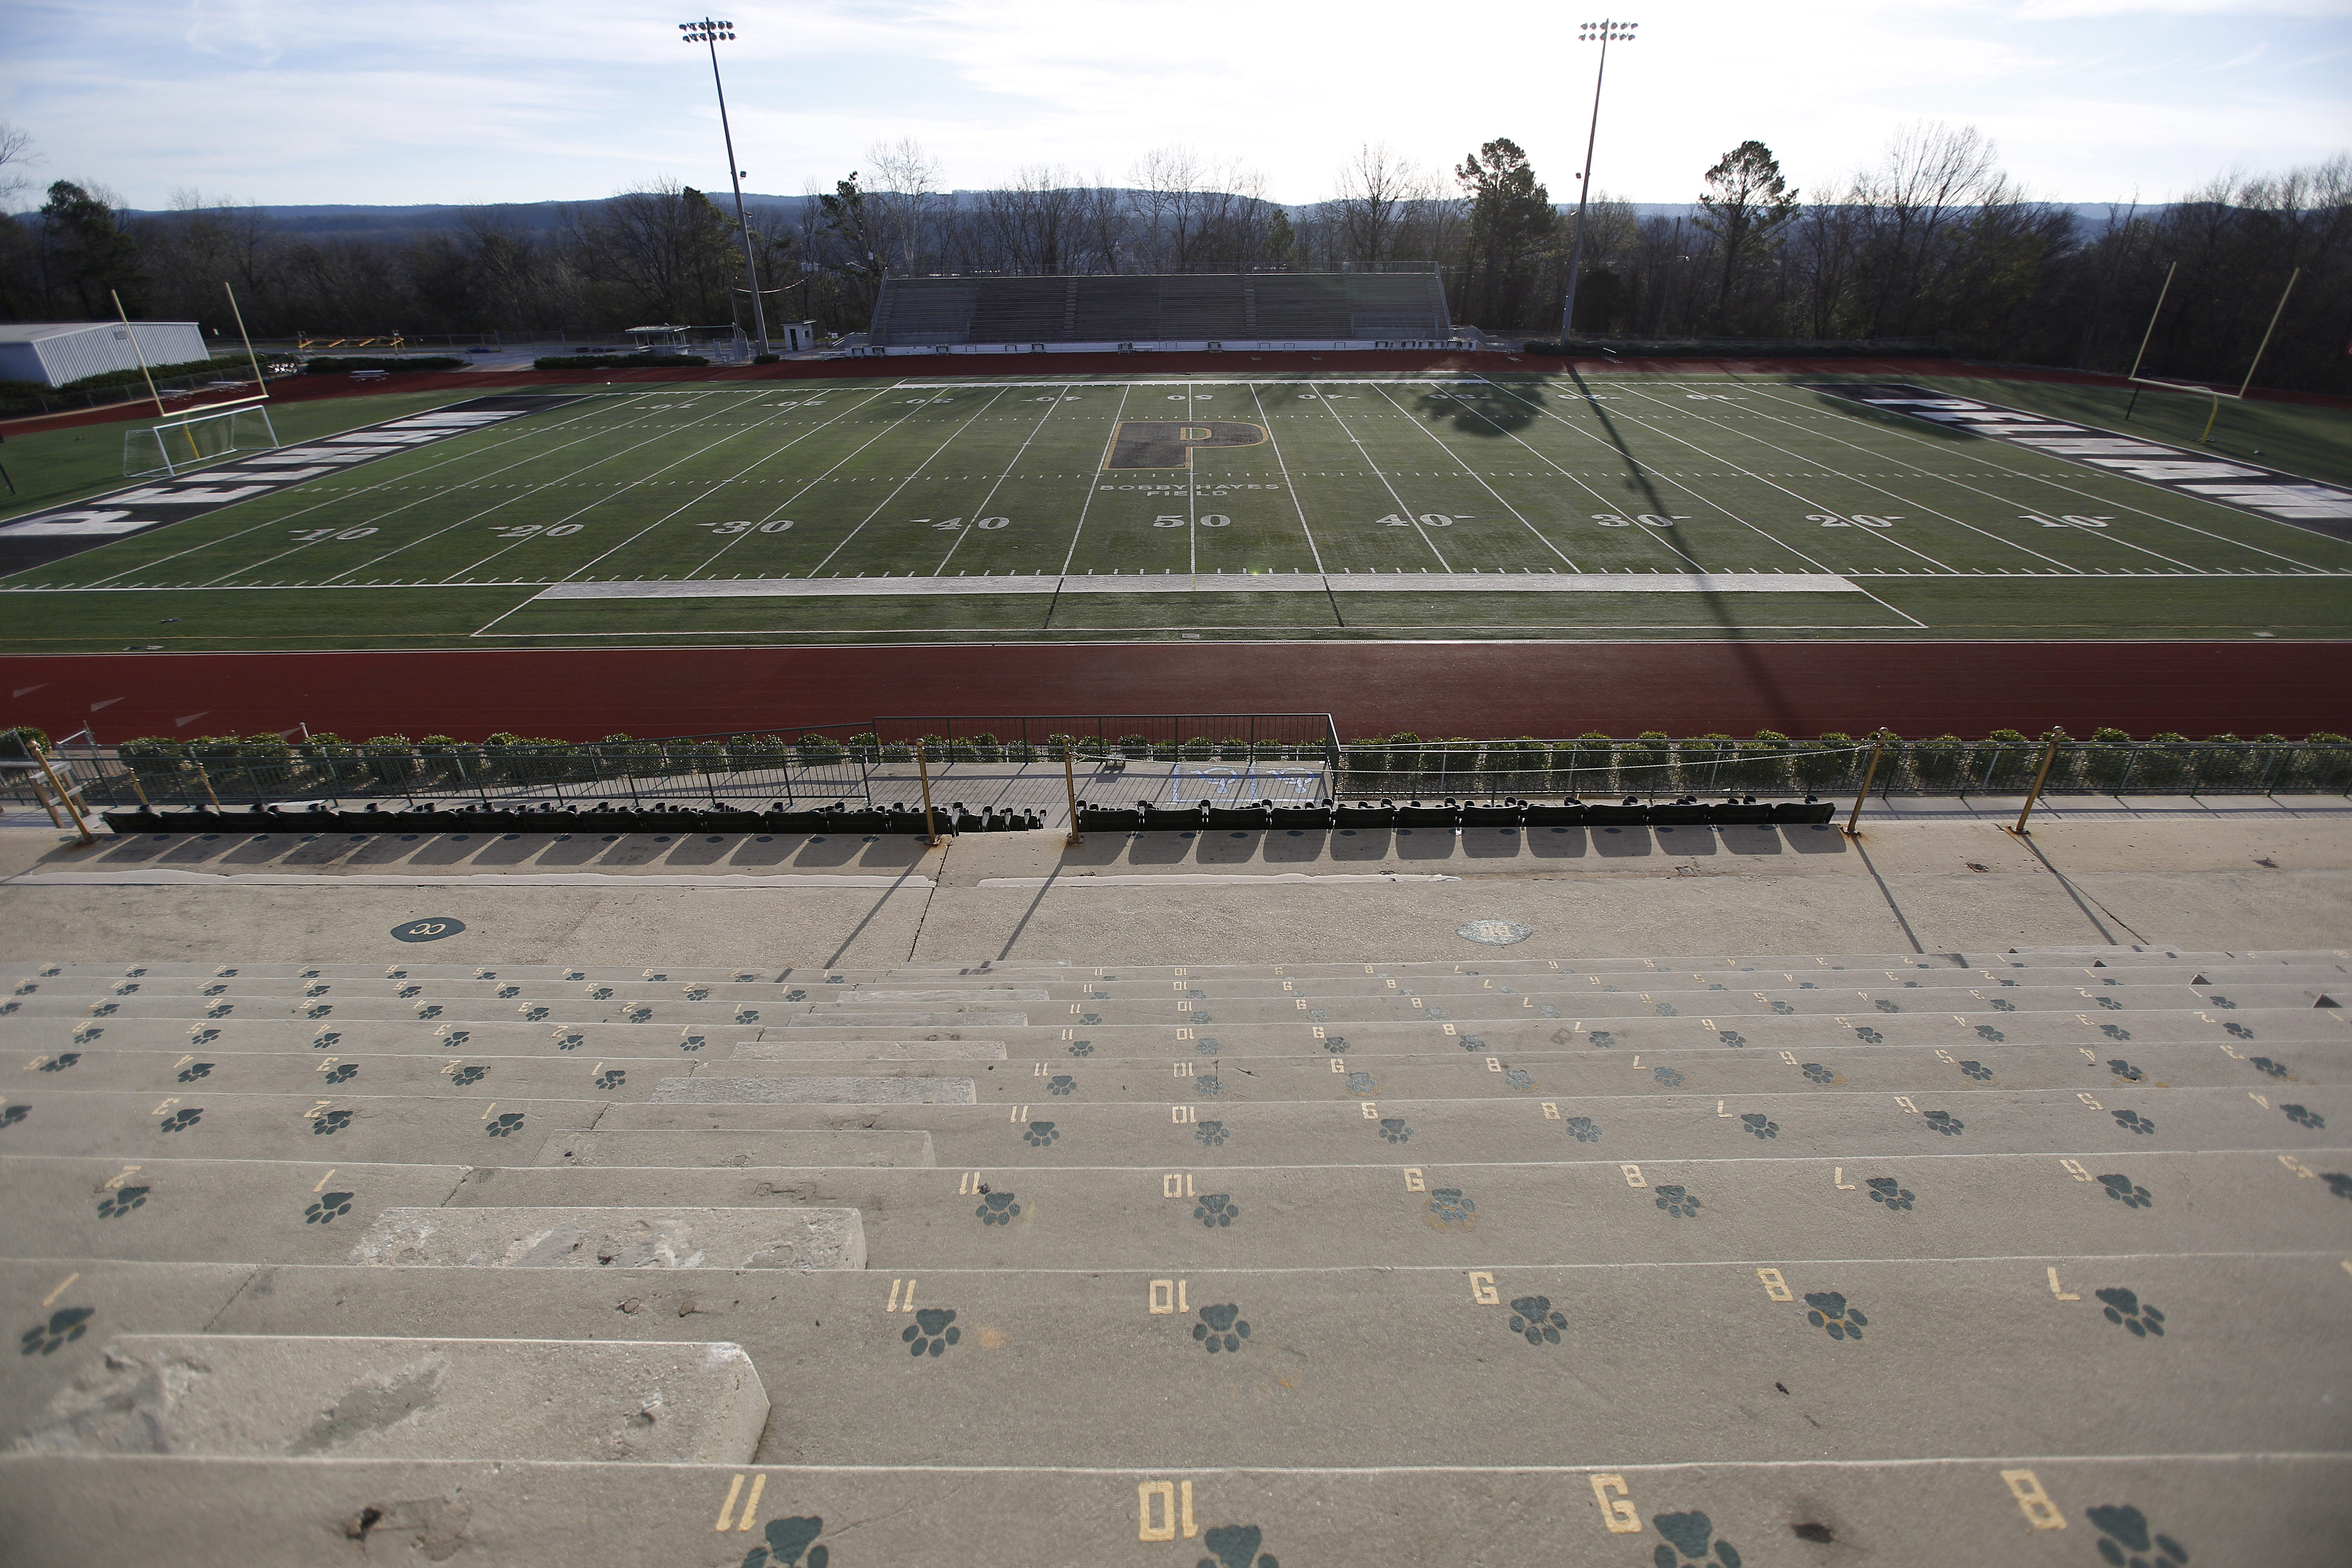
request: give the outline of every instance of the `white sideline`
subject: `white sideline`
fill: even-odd
[[[1532,573],[1298,574],[1119,574],[908,577],[680,579],[559,583],[536,595],[537,600],[583,600],[903,595],[1210,593],[1862,593],[1861,587],[1843,576],[1827,574],[1622,574]]]

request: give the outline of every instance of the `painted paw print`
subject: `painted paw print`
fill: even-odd
[[[1413,1134],[1413,1131],[1402,1118],[1381,1118],[1379,1124],[1380,1135],[1386,1141],[1393,1144],[1400,1144],[1410,1141]]]
[[[1433,1006],[1427,1006],[1424,1010],[1427,1016],[1433,1019],[1442,1020],[1445,1019],[1449,1016],[1441,1007]]]
[[[121,1218],[135,1209],[144,1206],[152,1188],[142,1185],[121,1187],[101,1199],[96,1207],[100,1218]]]
[[[499,1113],[486,1128],[487,1136],[497,1138],[509,1137],[520,1129],[525,1121],[525,1113],[519,1112]]]
[[[1614,1032],[1607,1030],[1594,1030],[1590,1033],[1589,1037],[1593,1046],[1601,1048],[1612,1048],[1617,1043]]]
[[[2133,1110],[2118,1110],[2112,1113],[2118,1127],[2136,1134],[2152,1134],[2157,1131],[2155,1123]]]
[[[1810,1081],[1823,1084],[1832,1084],[1839,1081],[1840,1076],[1825,1065],[1817,1063],[1806,1063],[1801,1065],[1802,1075]]]
[[[330,1225],[335,1218],[349,1215],[355,1194],[345,1191],[331,1191],[320,1194],[303,1211],[306,1224]]]
[[[2290,1070],[2286,1065],[2265,1057],[2248,1058],[2251,1066],[2267,1076],[2274,1078],[2287,1078]]]
[[[1212,1194],[1201,1195],[1192,1216],[1210,1229],[1228,1227],[1237,1219],[1241,1211],[1227,1194]]]
[[[599,984],[589,987],[586,994],[590,1000],[602,1001],[611,999],[614,994],[613,990],[608,986]],[[800,1000],[801,994],[796,992],[788,999]]]
[[[188,1108],[174,1112],[159,1123],[159,1131],[168,1133],[180,1131],[197,1124],[202,1116],[202,1108]]]
[[[1202,1037],[1195,1044],[1196,1053],[1204,1056],[1215,1056],[1223,1050],[1221,1041],[1215,1037]]]
[[[1899,1005],[1890,1000],[1879,999],[1873,1004],[1875,1009],[1883,1013],[1893,1014],[1901,1012]]]
[[[974,1213],[985,1226],[1009,1226],[1023,1211],[1013,1191],[987,1193]]]
[[[2006,1038],[2005,1032],[1992,1026],[1986,1025],[1975,1026],[1975,1033],[1982,1039],[1990,1043],[2003,1043]]]
[[[2094,999],[2097,1005],[2105,1010],[2117,1011],[2124,1010],[2122,1003],[2111,997],[2100,996]]]
[[[225,984],[214,984],[201,988],[199,994],[205,997],[216,997],[225,994],[228,989]]]
[[[451,1084],[456,1087],[466,1087],[483,1081],[489,1069],[486,1065],[460,1067],[449,1075]]]
[[[1853,1031],[1857,1038],[1866,1044],[1877,1044],[1883,1042],[1884,1037],[1882,1033],[1874,1028],[1866,1026],[1856,1026]]]
[[[813,1544],[824,1528],[821,1515],[772,1520],[764,1525],[764,1545],[752,1548],[740,1568],[802,1568],[803,1551],[806,1554],[805,1568],[829,1568],[830,1550],[823,1544]]]
[[[80,1052],[66,1052],[42,1062],[38,1070],[47,1073],[56,1073],[68,1069],[80,1060]],[[181,1081],[193,1081],[190,1074],[193,1070],[181,1073]],[[195,1065],[208,1070],[212,1064],[206,1063]],[[201,1077],[204,1073],[196,1072],[194,1076]]]
[[[45,1321],[24,1332],[20,1337],[20,1355],[51,1355],[62,1346],[84,1337],[95,1310],[89,1308],[58,1309]]]
[[[2342,1198],[2352,1199],[2352,1173],[2326,1173],[2321,1176],[2333,1194]]]
[[[1221,1121],[1208,1121],[1197,1124],[1194,1130],[1195,1138],[1205,1145],[1212,1147],[1221,1146],[1226,1142],[1230,1134],[1225,1123]]]
[[[1994,1010],[2005,1013],[2012,1013],[2018,1011],[2017,1005],[2005,999],[1990,999],[1990,1005]],[[2009,981],[2002,984],[2013,984]]]
[[[1466,1053],[1475,1053],[1486,1050],[1486,1044],[1482,1037],[1475,1036],[1465,1036],[1461,1038],[1460,1043],[1462,1049]]]
[[[1667,1003],[1658,1003],[1654,1005],[1656,1015],[1664,1016],[1678,1016],[1678,1011],[1673,1004]]]
[[[1573,1117],[1566,1120],[1563,1125],[1568,1135],[1580,1142],[1591,1142],[1599,1141],[1601,1135],[1601,1130],[1599,1124],[1589,1117]]]
[[[419,1004],[415,1010],[415,1016],[421,1021],[432,1020],[440,1017],[443,1009],[437,1005]]]
[[[2211,1006],[2224,1010],[2236,1010],[2238,1005],[2230,999],[2218,994],[2212,994],[2206,999]]]
[[[332,1136],[348,1127],[352,1122],[354,1113],[352,1110],[332,1110],[322,1112],[312,1120],[312,1131],[314,1135]]]
[[[1833,1292],[1807,1293],[1804,1300],[1808,1307],[1807,1322],[1822,1329],[1834,1341],[1860,1341],[1868,1320],[1858,1309],[1851,1307],[1843,1294]]]
[[[584,1036],[579,1032],[573,1031],[563,1034],[558,1037],[556,1044],[559,1050],[567,1051],[577,1050],[584,1042]]]
[[[22,1105],[10,1105],[0,1108],[0,1128],[15,1125],[26,1120],[29,1113],[29,1107]]]
[[[915,1322],[903,1331],[901,1342],[908,1345],[910,1356],[937,1358],[944,1354],[947,1348],[959,1342],[962,1336],[960,1329],[952,1326],[958,1314],[954,1310],[929,1308],[917,1310]]]
[[[697,1034],[687,1034],[681,1037],[679,1047],[682,1052],[691,1053],[702,1050],[708,1043],[706,1037]]]
[[[1378,1086],[1374,1075],[1367,1071],[1354,1071],[1347,1074],[1345,1079],[1347,1089],[1359,1094],[1369,1094],[1374,1092]]]
[[[1680,1184],[1670,1184],[1658,1187],[1654,1197],[1655,1205],[1674,1217],[1696,1217],[1697,1211],[1703,1206],[1700,1200]]]
[[[2232,1021],[2223,1024],[2224,1030],[2232,1037],[2240,1040],[2255,1038],[2255,1032],[2244,1026]]]
[[[1536,1087],[1531,1072],[1521,1068],[1507,1068],[1503,1075],[1507,1086],[1514,1089],[1531,1092]]]
[[[1213,1555],[1200,1560],[1195,1568],[1280,1568],[1273,1554],[1257,1552],[1263,1539],[1259,1526],[1213,1526],[1202,1534],[1203,1546]]]
[[[707,986],[697,984],[686,987],[683,992],[684,999],[693,1002],[699,1002],[709,999],[709,992]],[[503,991],[501,994],[509,994]]]
[[[1222,1094],[1223,1084],[1221,1077],[1214,1075],[1209,1075],[1199,1078],[1195,1080],[1195,1092],[1204,1097],[1216,1097]]]
[[[1072,1075],[1055,1075],[1048,1079],[1047,1088],[1052,1095],[1058,1097],[1066,1097],[1072,1094],[1077,1086],[1077,1079]]]
[[[1706,1513],[1695,1511],[1657,1515],[1651,1521],[1671,1544],[1656,1547],[1652,1560],[1654,1568],[1740,1568],[1743,1557],[1730,1542],[1713,1538],[1713,1522]]]
[[[1033,1147],[1045,1147],[1057,1141],[1060,1134],[1055,1123],[1050,1121],[1027,1123],[1023,1130],[1024,1142]]]
[[[1344,1036],[1331,1036],[1327,1037],[1323,1043],[1328,1052],[1334,1055],[1344,1055],[1349,1048],[1349,1043]]]
[[[1192,1337],[1210,1353],[1237,1352],[1252,1333],[1251,1325],[1239,1318],[1239,1308],[1234,1303],[1202,1307],[1198,1311],[1199,1321],[1192,1326]]]
[[[1963,1059],[1957,1064],[1964,1075],[1972,1080],[1981,1082],[1990,1081],[1994,1076],[1993,1071],[1979,1061],[1971,1059]]]
[[[177,1074],[177,1081],[184,1083],[194,1082],[208,1077],[215,1064],[209,1062],[197,1062],[190,1064]],[[53,1071],[70,1065],[79,1058],[73,1055],[59,1058],[58,1065],[45,1067],[43,1070]]]
[[[1760,1141],[1777,1139],[1780,1129],[1778,1123],[1769,1120],[1763,1113],[1746,1113],[1741,1118],[1743,1130]]]
[[[634,1024],[649,1022],[654,1015],[651,1007],[642,1005],[636,1005],[624,1008],[622,1014],[624,1021]]]
[[[593,1087],[604,1089],[612,1089],[621,1088],[625,1084],[626,1077],[625,1069],[614,1068],[606,1070],[596,1075],[593,1081]]]
[[[730,1021],[737,1025],[752,1025],[759,1023],[760,1014],[756,1009],[744,1005],[738,1005],[733,1010]]]
[[[1087,1026],[1098,1026],[1101,1022],[1100,1014],[1088,1012],[1080,1016],[1081,1024]],[[1191,1016],[1193,1023],[1203,1023],[1211,1021],[1210,1016],[1204,1013],[1195,1013]]]
[[[1653,1068],[1654,1079],[1661,1085],[1669,1088],[1678,1087],[1685,1083],[1685,1075],[1677,1069],[1665,1066],[1659,1066]]]
[[[1523,1337],[1530,1345],[1559,1344],[1567,1323],[1564,1315],[1554,1310],[1548,1296],[1536,1295],[1514,1299],[1510,1303],[1509,1331]]]
[[[1745,1047],[1748,1043],[1743,1035],[1736,1031],[1718,1031],[1718,1039],[1721,1044],[1727,1047]]]
[[[1770,1009],[1775,1015],[1785,1016],[1793,1016],[1796,1010],[1792,1004],[1780,1000],[1774,1000],[1769,1003]]]
[[[1431,1190],[1425,1208],[1430,1223],[1439,1227],[1458,1226],[1468,1228],[1475,1226],[1475,1204],[1461,1189],[1438,1188]]]
[[[340,1084],[349,1081],[357,1077],[360,1069],[357,1064],[339,1064],[320,1075],[322,1081],[329,1084]]]
[[[2120,1173],[2100,1175],[2097,1179],[2109,1197],[2123,1202],[2127,1207],[2145,1208],[2152,1206],[2152,1198],[2146,1189],[2134,1184],[2127,1175]]]
[[[1067,1046],[1067,1054],[1076,1058],[1084,1058],[1091,1056],[1095,1051],[1090,1040],[1077,1040]]]
[[[72,1043],[78,1046],[85,1046],[92,1043],[105,1035],[104,1027],[98,1026],[80,1026],[76,1028],[72,1037]],[[200,1046],[211,1043],[218,1037],[218,1030],[192,1030],[192,1043]]]
[[[2118,1568],[2179,1568],[2189,1561],[2186,1549],[2169,1536],[2150,1531],[2144,1513],[2134,1506],[2094,1506],[2085,1510],[2085,1518],[2101,1533],[2095,1546],[2104,1560]]]
[[[1871,1193],[1872,1201],[1884,1205],[1888,1212],[1907,1211],[1913,1208],[1916,1196],[1910,1190],[1901,1187],[1897,1179],[1886,1177],[1869,1178],[1865,1184]]]
[[[1940,1134],[1957,1136],[1963,1132],[1965,1124],[1947,1111],[1937,1110],[1929,1110],[1923,1113],[1929,1129]]]
[[[2299,1104],[2283,1104],[2279,1109],[2290,1120],[2304,1127],[2318,1130],[2326,1128],[2326,1121],[2323,1116]]]
[[[2103,1035],[2111,1039],[2120,1042],[2128,1042],[2132,1037],[2129,1032],[2112,1025],[2100,1025]]]
[[[1311,1021],[1318,1023],[1327,1022],[1328,1018],[1328,1012],[1324,1009],[1318,1008],[1308,1010],[1308,1016]]]
[[[1538,1009],[1541,1015],[1547,1017],[1555,1019],[1560,1016],[1559,1008],[1555,1005],[1550,1004],[1539,1004]]]
[[[2142,1302],[2131,1289],[2121,1288],[2097,1289],[2095,1296],[2105,1304],[2104,1316],[2111,1322],[2126,1328],[2136,1338],[2160,1337],[2164,1335],[2165,1314],[2151,1305]]]

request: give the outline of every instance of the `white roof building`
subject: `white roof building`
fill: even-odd
[[[149,365],[179,363],[206,358],[210,352],[198,324],[193,321],[133,321],[127,328],[121,321],[0,322],[0,379],[32,381],[54,386],[110,371],[137,369],[142,354]]]

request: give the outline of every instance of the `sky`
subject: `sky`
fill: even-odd
[[[1607,0],[1616,10],[1501,0],[1464,7],[1383,0],[724,0],[740,37],[719,46],[746,191],[794,195],[869,166],[874,146],[911,137],[936,159],[946,188],[983,188],[1040,165],[1121,184],[1145,152],[1174,145],[1259,170],[1273,198],[1300,204],[1331,195],[1339,167],[1365,142],[1381,142],[1440,174],[1498,135],[1520,142],[1558,200],[1573,200],[1600,50],[1576,41],[1576,23],[1609,17],[1640,23],[1635,42],[1611,47],[1594,174],[1595,189],[1647,203],[1692,200],[1705,169],[1740,141],[1767,142],[1802,194],[1830,194],[1906,121],[1976,124],[2031,195],[2064,202],[2171,200],[2224,173],[2283,169],[2352,152],[2352,0]],[[129,207],[164,207],[177,192],[257,204],[469,204],[590,199],[663,178],[723,190],[727,174],[707,54],[677,34],[690,11],[607,0],[6,0],[0,115],[31,135],[33,185],[8,205],[34,205],[51,179],[98,180]]]

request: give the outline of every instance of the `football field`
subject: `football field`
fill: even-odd
[[[2352,631],[2352,544],[2342,523],[2293,521],[2145,477],[2198,468],[2083,459],[1939,413],[1933,393],[1748,377],[1324,376],[838,381],[540,389],[454,405],[79,502],[32,530],[118,529],[121,535],[1,578],[12,648],[524,646],[688,641],[1027,640],[1151,637],[1979,637],[2343,636]]]

